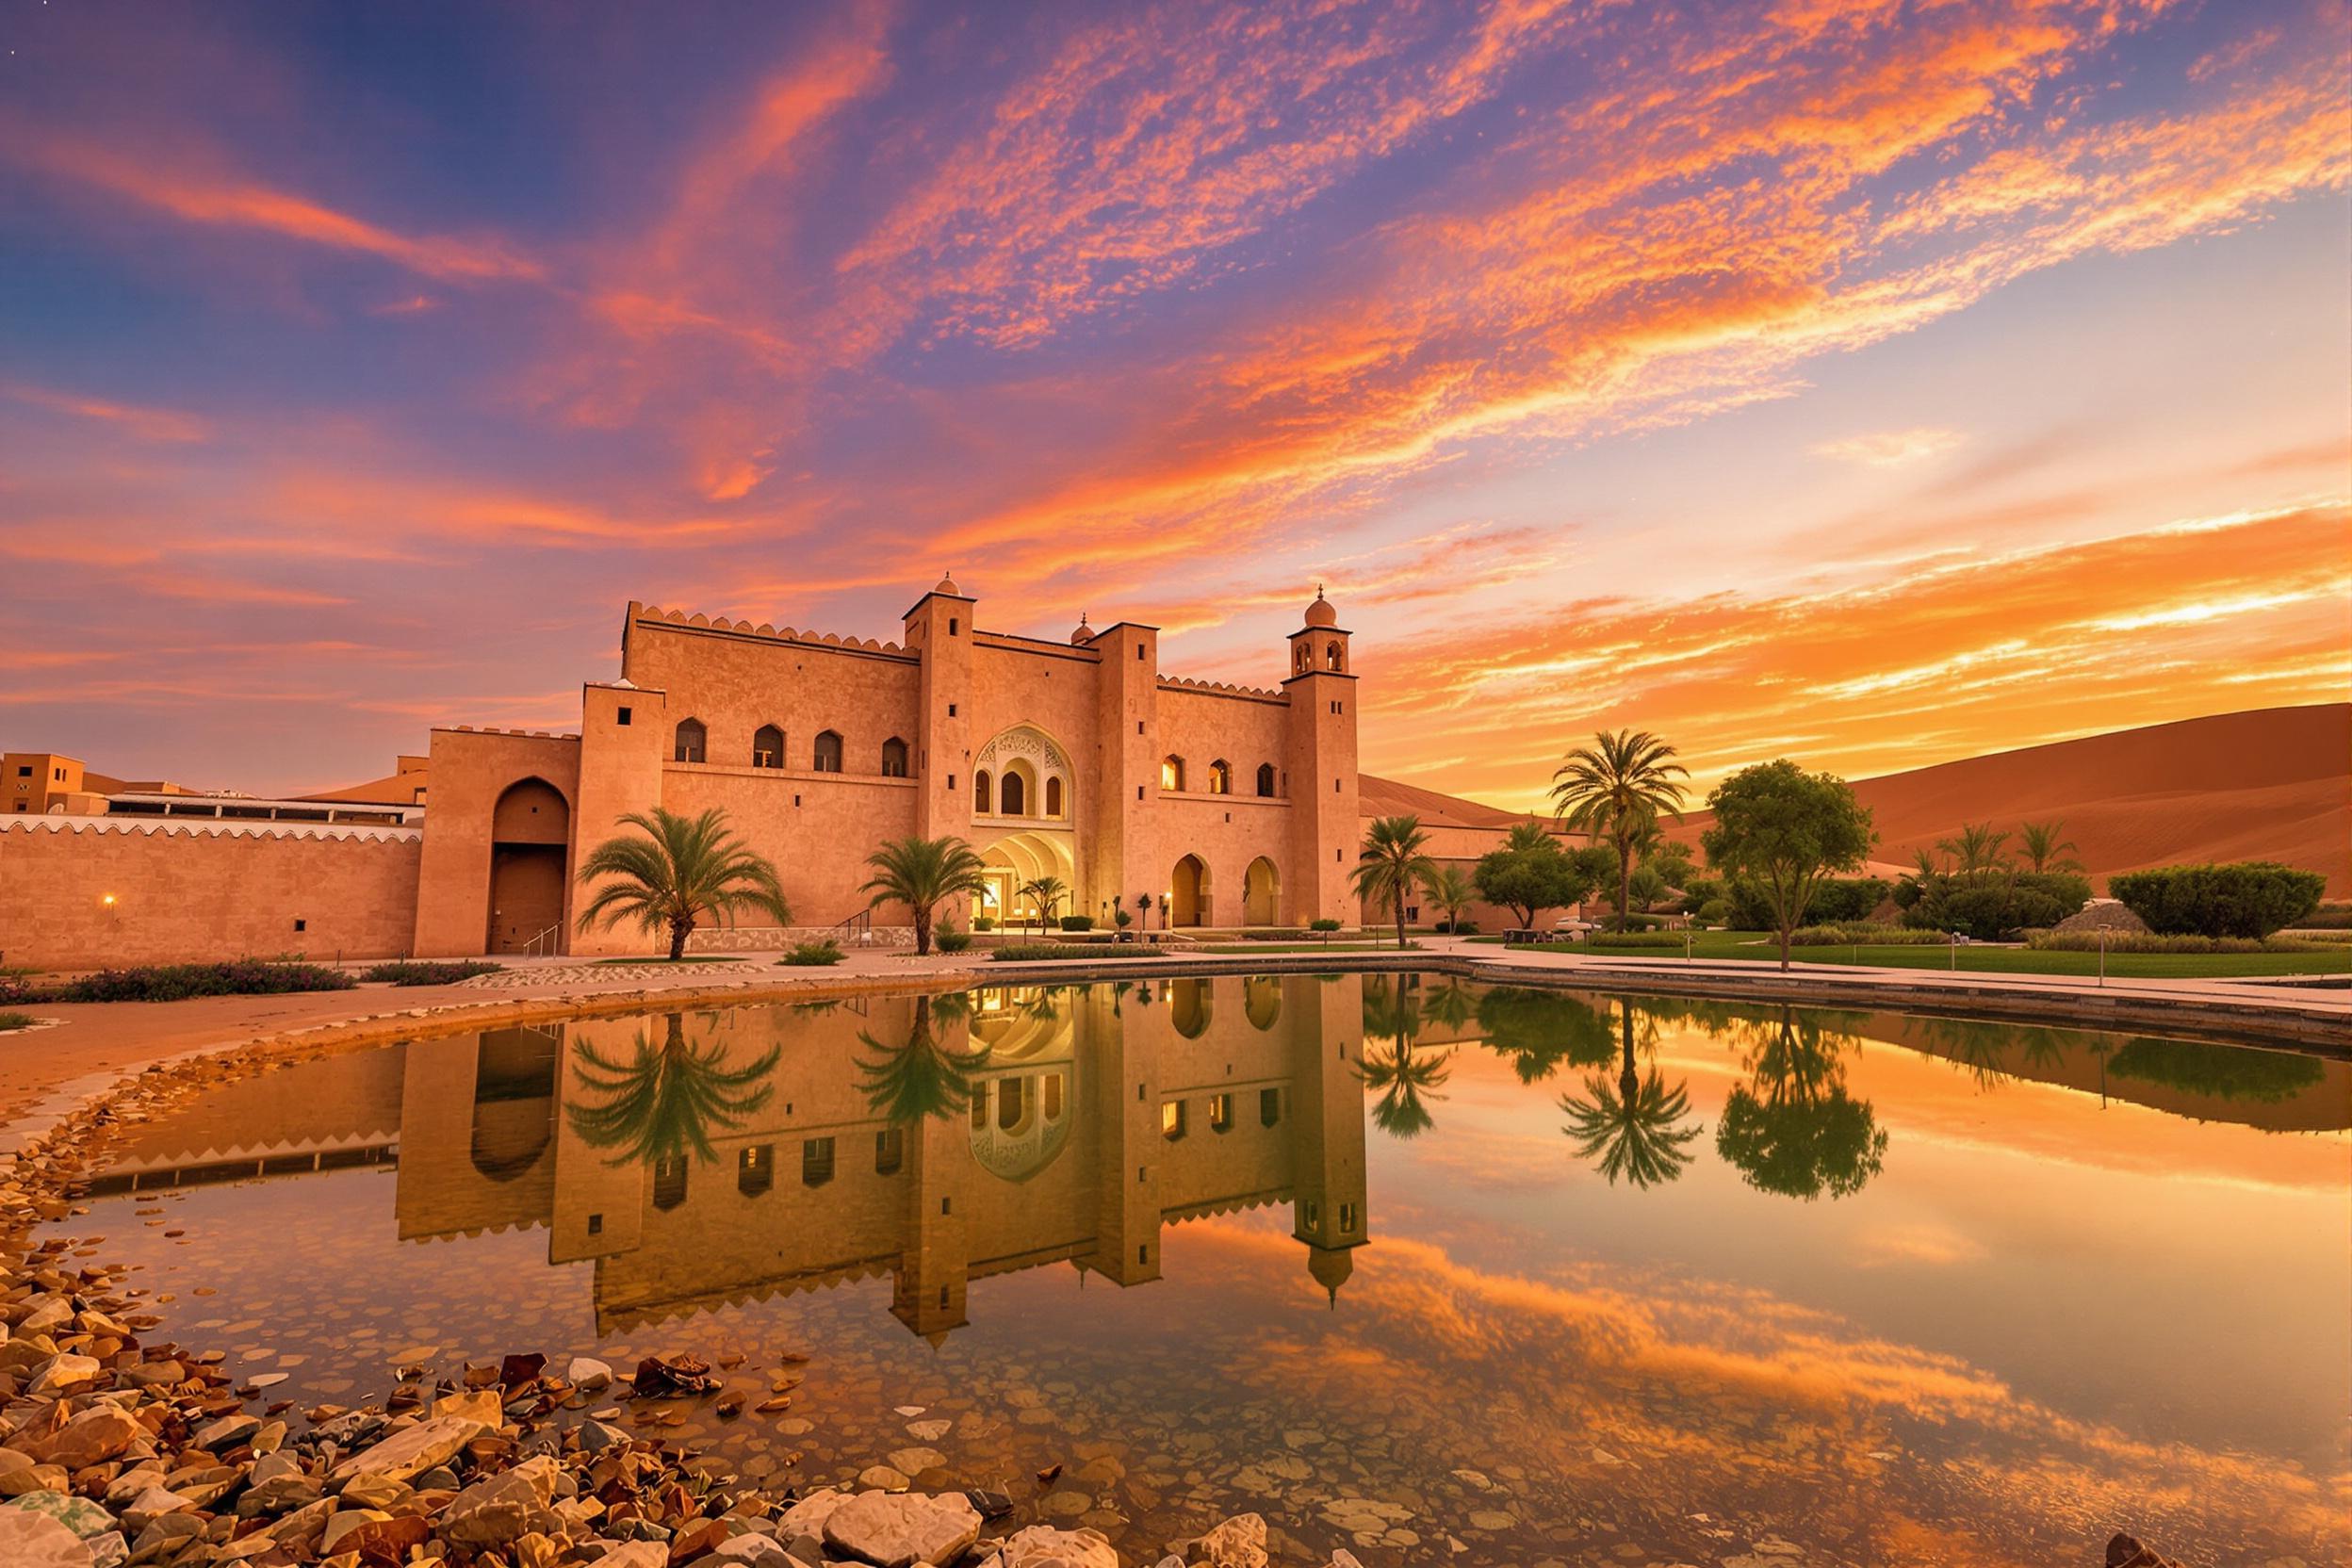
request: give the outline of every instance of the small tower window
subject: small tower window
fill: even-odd
[[[1276,792],[1276,771],[1270,762],[1260,765],[1256,773],[1256,793],[1260,798],[1272,798]]]
[[[1182,792],[1184,787],[1184,766],[1183,759],[1175,756],[1166,757],[1161,765],[1161,786],[1164,791]]]
[[[1326,645],[1326,660],[1328,668],[1333,671],[1341,670],[1343,666],[1343,656],[1340,644],[1335,641]]]
[[[813,750],[813,766],[815,771],[838,773],[842,771],[843,745],[840,733],[828,729],[819,733],[815,740]]]
[[[994,812],[992,775],[983,769],[974,775],[973,781],[974,811],[988,815]]]
[[[771,725],[761,727],[755,732],[752,754],[752,765],[757,768],[780,769],[784,763],[784,734],[780,727]]]
[[[883,743],[881,755],[881,774],[888,777],[905,777],[908,776],[908,751],[906,742],[893,736]]]
[[[1295,645],[1294,652],[1294,665],[1297,672],[1303,673],[1308,670],[1310,662],[1310,649],[1303,642]]]
[[[1059,820],[1064,814],[1062,780],[1057,776],[1049,776],[1045,785],[1045,816]]]
[[[675,732],[674,761],[700,763],[706,760],[707,743],[707,728],[699,719],[689,718],[679,722]]]
[[[1214,794],[1228,794],[1232,792],[1232,768],[1229,762],[1221,759],[1212,762],[1209,769],[1208,791]]]

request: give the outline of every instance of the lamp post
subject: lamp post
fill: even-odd
[[[2105,982],[2105,966],[2109,931],[2103,924],[2099,929],[2099,985],[2103,988]]]

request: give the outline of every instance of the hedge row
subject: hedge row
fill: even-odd
[[[1802,926],[1791,934],[1791,946],[1842,946],[1864,945],[1924,946],[1947,944],[1951,939],[1946,932],[1864,923]]]
[[[378,964],[361,972],[359,979],[404,987],[452,984],[482,975],[502,972],[504,965],[476,958],[460,960],[399,960]]]
[[[0,1004],[170,1001],[206,996],[275,994],[352,988],[358,981],[350,972],[317,964],[242,959],[229,962],[151,966],[104,971],[74,980],[38,986],[24,978],[0,979]]]
[[[2212,954],[2316,953],[2344,951],[2344,943],[2280,937],[2250,938],[2111,931],[2106,934],[2104,951],[2119,954]],[[2037,931],[2027,934],[2028,947],[2043,951],[2095,952],[2101,950],[2100,933]]]
[[[2326,884],[2322,875],[2272,862],[2168,866],[2115,874],[2109,879],[2110,892],[2159,934],[2244,938],[2262,938],[2311,915],[2319,906]]]
[[[1000,946],[992,951],[991,957],[998,962],[1015,962],[1109,958],[1154,958],[1168,956],[1164,950],[1155,946],[1137,944],[1102,944],[1029,943]]]

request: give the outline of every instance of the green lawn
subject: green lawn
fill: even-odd
[[[1792,947],[1791,962],[1960,971],[1964,972],[2096,976],[2099,972],[2099,955],[2093,952],[2048,951],[1985,945],[1940,946]],[[2352,975],[2352,951],[2326,953],[2199,954],[2108,954],[2105,973],[2119,978],[2201,978],[2320,974]],[[1777,945],[1768,933],[1707,931],[1696,933],[1691,957],[1702,960],[1778,961]],[[1594,956],[1680,961],[1685,955],[1679,942],[1671,948],[1598,950]],[[1500,943],[1500,938],[1478,937],[1470,941]]]
[[[1398,950],[1394,940],[1377,942],[1334,940],[1330,942],[1303,941],[1292,943],[1255,941],[1228,944],[1200,944],[1187,948],[1172,948],[1168,950],[1171,955],[1188,951],[1222,955],[1331,953],[1348,953]],[[1408,943],[1408,951],[1418,945]]]

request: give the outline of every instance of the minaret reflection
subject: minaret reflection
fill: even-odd
[[[965,1322],[972,1281],[1062,1263],[1124,1288],[1161,1277],[1163,1230],[1203,1217],[1288,1203],[1308,1270],[1333,1304],[1367,1235],[1363,982],[1356,977],[1236,977],[1069,988],[992,988],[946,998],[907,997],[606,1021],[409,1047],[398,1210],[403,1237],[545,1224],[550,1263],[592,1262],[598,1328],[611,1332],[697,1310],[889,1274],[892,1315],[935,1345]]]

